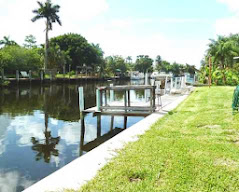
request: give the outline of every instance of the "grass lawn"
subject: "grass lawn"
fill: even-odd
[[[128,144],[125,148],[119,152],[119,156],[115,158],[101,170],[95,178],[78,191],[93,191],[97,192],[110,191],[136,192],[140,191],[144,192],[161,191],[169,192],[182,191],[188,192],[211,191],[228,191],[232,192],[239,191],[239,114],[233,114],[231,106],[234,87],[215,87],[209,88],[206,87],[202,88],[198,88],[178,107],[172,112],[160,120],[136,142]]]

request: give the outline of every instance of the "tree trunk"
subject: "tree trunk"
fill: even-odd
[[[225,70],[224,59],[221,60],[222,67],[223,81],[224,85],[226,85],[226,81]]]
[[[47,18],[46,25],[46,32],[45,47],[45,53],[44,68],[44,72],[47,68],[48,62],[48,56],[49,42],[48,36],[49,26],[49,22]]]

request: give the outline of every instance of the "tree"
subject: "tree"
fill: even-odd
[[[115,74],[119,73],[123,76],[125,76],[127,71],[128,71],[128,67],[126,63],[124,58],[121,56],[110,56],[106,58],[106,72],[107,70],[108,74],[117,75]]]
[[[11,38],[8,36],[9,37],[4,36],[2,41],[1,39],[0,41],[0,45],[7,46],[15,45],[16,47],[17,43],[14,41],[9,39]]]
[[[82,67],[85,63],[86,67],[90,67],[96,70],[97,72],[97,68],[104,64],[103,63],[103,57],[104,51],[100,48],[99,44],[89,44],[87,40],[82,36],[80,34],[68,33],[70,34],[66,34],[55,37],[50,39],[50,45],[54,47],[59,45],[60,50],[64,51],[68,55],[71,60],[66,62],[66,66],[68,69],[70,64],[71,65],[71,69],[76,71],[77,67]],[[100,69],[103,70],[103,68]]]
[[[12,72],[16,70],[36,70],[42,67],[41,55],[39,54],[38,49],[28,49],[18,46],[4,46],[0,51],[0,66],[4,67],[4,69],[8,72]]]
[[[226,83],[226,69],[234,67],[233,66],[233,57],[238,55],[239,51],[238,46],[238,41],[235,41],[235,36],[226,37],[224,36],[218,36],[218,40],[210,39],[209,49],[207,51],[207,55],[206,59],[207,61],[210,56],[212,59],[213,66],[215,69],[217,68],[221,70],[223,77],[223,81],[225,85]]]
[[[35,48],[37,47],[36,42],[37,42],[35,37],[33,35],[29,35],[25,37],[25,43],[22,45],[26,48],[30,48],[28,49]]]
[[[135,71],[136,70],[140,72],[146,73],[148,70],[149,72],[153,71],[152,64],[153,66],[153,60],[147,55],[141,55],[137,56],[135,67]]]
[[[52,24],[56,22],[60,25],[62,25],[59,16],[56,14],[59,12],[60,6],[58,5],[53,5],[51,2],[51,0],[47,0],[44,4],[38,1],[37,3],[41,7],[32,11],[32,12],[36,14],[35,17],[32,18],[32,22],[34,22],[40,19],[45,18],[46,20],[46,27],[45,32],[46,30],[45,47],[45,52],[44,69],[47,69],[48,59],[49,44],[48,33],[51,29],[52,31]]]

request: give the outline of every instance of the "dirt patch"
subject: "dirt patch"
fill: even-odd
[[[214,129],[218,129],[222,127],[219,125],[206,125],[201,128]]]
[[[230,168],[238,168],[239,167],[239,163],[233,160],[229,159],[217,159],[214,164],[214,165],[218,166],[222,166]]]

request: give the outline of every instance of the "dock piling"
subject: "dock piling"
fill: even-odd
[[[80,87],[78,88],[79,92],[79,105],[80,111],[81,113],[84,109],[84,96],[83,87]]]

